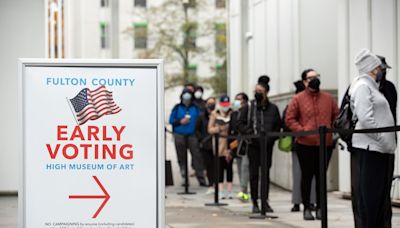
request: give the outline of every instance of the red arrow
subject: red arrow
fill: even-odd
[[[103,192],[105,194],[103,195],[71,195],[70,194],[69,199],[104,199],[103,203],[100,206],[96,212],[92,217],[94,219],[96,218],[106,204],[110,198],[110,196],[99,180],[96,176],[93,176],[94,179]]]

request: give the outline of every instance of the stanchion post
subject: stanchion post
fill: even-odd
[[[219,152],[218,154],[219,148],[219,135],[217,134],[215,134],[213,138],[214,150],[214,186],[215,190],[214,191],[214,203],[206,203],[205,206],[226,206],[229,204],[223,203],[219,203]]]
[[[327,157],[326,152],[327,154],[326,145],[326,140],[327,130],[326,126],[320,126],[319,128],[320,144],[320,148],[319,152],[320,154],[319,158],[320,180],[320,203],[321,209],[320,207],[321,213],[321,227],[323,228],[327,228],[328,224],[327,219],[328,221],[327,212],[327,185],[326,181]]]
[[[189,176],[188,171],[189,173],[188,166],[188,153],[186,149],[185,154],[185,186],[185,191],[183,192],[177,193],[180,195],[188,195],[197,194],[194,192],[189,192]],[[188,148],[188,137],[190,136],[185,136],[185,147]]]

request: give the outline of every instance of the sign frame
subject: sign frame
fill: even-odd
[[[18,62],[18,123],[17,130],[19,142],[18,144],[19,164],[19,172],[18,209],[18,227],[22,228],[26,227],[26,177],[25,169],[26,163],[25,155],[27,145],[24,145],[26,140],[25,129],[25,102],[24,98],[25,94],[25,88],[26,68],[31,67],[60,67],[105,68],[155,68],[157,73],[156,79],[157,103],[157,125],[156,129],[157,145],[156,155],[157,179],[157,188],[156,192],[157,196],[156,206],[157,214],[156,228],[165,228],[165,146],[164,139],[165,141],[164,101],[164,64],[162,59],[52,59],[20,58]]]

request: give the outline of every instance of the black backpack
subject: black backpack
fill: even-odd
[[[349,87],[346,91],[346,92],[342,100],[342,101],[339,114],[337,118],[335,119],[334,124],[333,124],[336,129],[353,130],[355,129],[355,126],[357,122],[357,120],[353,120],[353,113],[350,106],[350,100]],[[339,137],[346,143],[348,147],[351,147],[352,137],[352,133],[349,133],[339,132]]]

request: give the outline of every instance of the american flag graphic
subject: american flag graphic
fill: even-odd
[[[105,115],[115,114],[121,111],[121,108],[115,104],[111,91],[106,90],[105,86],[101,86],[94,90],[91,90],[87,88],[82,89],[74,98],[68,99],[73,108],[74,114],[78,125],[82,125],[91,120],[95,120],[100,118]]]

